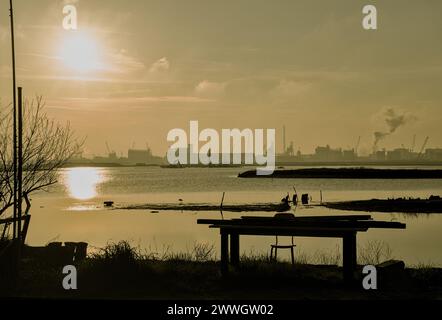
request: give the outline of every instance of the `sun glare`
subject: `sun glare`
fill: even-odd
[[[65,35],[60,50],[60,57],[63,61],[66,67],[78,72],[89,72],[100,68],[100,57],[99,48],[95,39],[94,39],[89,35],[84,33],[78,32],[70,32]]]
[[[89,200],[97,196],[98,192],[97,191],[98,185],[105,180],[103,172],[101,170],[94,168],[73,168],[67,169],[64,173],[64,184],[69,194],[73,199],[82,200]]]

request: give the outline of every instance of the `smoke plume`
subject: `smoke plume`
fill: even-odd
[[[416,119],[416,117],[410,113],[404,112],[399,111],[391,107],[389,107],[380,112],[380,117],[385,123],[387,127],[387,131],[378,131],[374,132],[374,140],[373,151],[376,151],[379,143],[390,135],[395,133],[399,128]]]

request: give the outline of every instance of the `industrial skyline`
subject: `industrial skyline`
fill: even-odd
[[[358,144],[355,148],[347,149],[339,147],[333,148],[328,145],[316,146],[313,153],[303,153],[299,150],[295,151],[295,146],[293,141],[285,148],[285,152],[280,152],[276,154],[276,163],[320,162],[345,163],[367,163],[388,162],[421,163],[442,162],[442,148],[426,148],[430,137],[426,137],[423,143],[418,149],[416,145],[412,145],[408,148],[404,146],[391,149],[382,148],[366,155],[362,155],[357,152]],[[129,148],[126,152],[116,152],[110,149],[106,142],[108,154],[85,156],[81,153],[72,158],[70,162],[80,164],[84,163],[107,164],[136,165],[136,164],[163,165],[167,165],[166,155],[154,154],[148,146],[144,149]],[[179,151],[189,154],[191,147],[189,146]]]

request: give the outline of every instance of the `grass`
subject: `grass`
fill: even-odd
[[[378,265],[384,261],[392,259],[393,255],[391,247],[384,241],[372,240],[367,242],[362,246],[358,246],[358,263],[362,265]]]
[[[317,265],[327,265],[338,266],[342,265],[342,248],[337,244],[332,250],[318,250],[311,254],[312,253],[305,252],[297,248],[295,250],[295,263],[301,265],[306,265],[310,264]],[[384,241],[370,240],[363,245],[358,247],[358,264],[363,265],[377,265],[384,261],[393,259],[393,255],[391,247]],[[270,261],[270,258],[267,253],[258,253],[251,251],[242,255],[241,259],[245,261],[256,261],[263,262]]]
[[[163,246],[162,250],[151,246],[144,251],[141,248],[132,246],[128,241],[122,241],[118,243],[111,243],[89,257],[99,260],[101,259],[110,260],[114,263],[119,263],[113,259],[122,258],[132,260],[171,261],[215,262],[217,258],[214,244],[194,242],[192,247],[183,252],[173,252],[171,246]],[[394,258],[392,249],[386,241],[371,240],[359,245],[357,250],[358,256],[357,260],[359,265],[377,265],[384,261],[389,260]],[[318,250],[312,253],[309,253],[297,248],[295,250],[295,263],[299,265],[327,265],[338,266],[342,265],[342,248],[337,244],[332,250]],[[242,253],[241,260],[244,263],[263,263],[272,262],[268,252],[249,250],[251,251]],[[410,267],[417,268],[434,267],[434,264],[428,263],[421,263]]]
[[[373,293],[368,293],[361,289],[359,278],[356,286],[349,288],[342,285],[342,269],[337,266],[341,261],[339,245],[332,251],[316,252],[310,255],[303,252],[296,252],[296,266],[284,261],[272,262],[269,255],[252,251],[241,256],[241,268],[231,269],[228,277],[221,276],[214,246],[208,243],[196,243],[184,253],[174,253],[169,246],[159,250],[153,248],[143,251],[127,242],[123,241],[118,243],[110,243],[84,260],[75,264],[78,271],[78,291],[64,291],[61,286],[64,275],[61,273],[62,265],[52,264],[48,261],[32,260],[23,262],[21,283],[15,292],[1,293],[6,296],[35,297],[90,298],[175,299],[310,299],[356,299],[373,298]],[[375,296],[381,298],[409,298],[413,296],[435,298],[440,297],[441,279],[441,269],[427,268],[407,270],[406,290],[402,287],[389,292],[381,291]],[[383,258],[389,251],[385,243],[369,243],[364,246],[360,260],[373,262]]]

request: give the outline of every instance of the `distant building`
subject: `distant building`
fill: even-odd
[[[386,158],[387,160],[392,161],[398,161],[409,160],[413,159],[413,153],[408,149],[404,148],[398,148],[393,150],[387,151]],[[416,156],[414,157],[415,159],[416,157]]]
[[[158,157],[153,156],[151,150],[149,149],[143,150],[129,149],[128,151],[128,155],[127,162],[131,164],[157,164],[162,162],[162,160]]]
[[[110,161],[113,161],[117,162],[118,160],[118,158],[116,152],[112,152],[110,153],[109,153],[108,157]]]
[[[357,155],[354,149],[350,149],[352,150],[343,150],[342,153],[342,159],[346,161],[352,161],[357,160]]]
[[[373,153],[372,158],[373,156],[374,160],[379,161],[385,161],[386,159],[386,152],[385,150],[381,150],[379,151],[375,151],[377,152]]]
[[[430,149],[426,149],[424,156],[425,159],[433,161],[442,161],[442,148],[432,148]]]
[[[120,160],[115,152],[110,152],[107,157],[101,156],[96,156],[91,160],[95,163],[112,164],[110,163],[114,164],[118,163]]]
[[[322,161],[339,161],[343,159],[342,149],[333,149],[328,145],[324,147],[320,146],[316,147],[314,156],[315,160]]]

